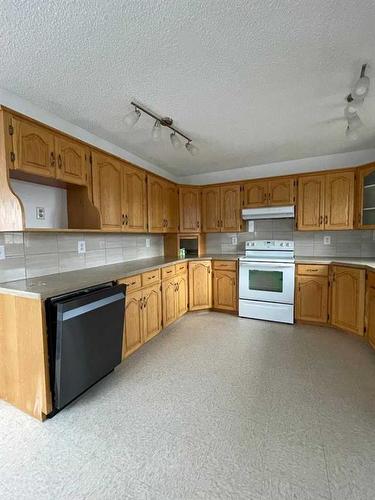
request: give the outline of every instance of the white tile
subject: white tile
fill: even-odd
[[[1,236],[1,245],[5,245],[5,253],[7,257],[16,256],[24,256],[24,233],[3,233]]]
[[[78,241],[83,240],[84,240],[86,235],[77,233],[73,234],[66,234],[62,233],[57,235],[58,249],[59,253],[66,252],[77,252],[78,242]]]
[[[35,277],[58,273],[59,272],[58,257],[58,253],[52,253],[48,254],[44,254],[26,255],[26,274],[27,278]]]
[[[57,253],[58,249],[57,242],[57,234],[30,233],[26,233],[24,238],[25,250],[26,255],[41,254],[53,253]]]
[[[9,257],[3,260],[0,260],[0,282],[13,281],[13,280],[24,279],[26,275],[25,266],[25,260],[23,256],[19,256],[15,257]]]
[[[118,263],[123,261],[123,251],[122,247],[112,248],[112,247],[106,249],[106,263],[109,264]]]
[[[104,250],[88,250],[85,255],[85,265],[87,268],[99,266],[107,264],[106,263],[106,251]]]
[[[59,254],[59,272],[64,272],[71,271],[79,269],[83,269],[85,266],[85,254],[79,254],[76,252],[63,252]]]

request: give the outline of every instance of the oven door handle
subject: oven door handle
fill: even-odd
[[[272,267],[274,269],[283,268],[281,269],[290,268],[292,269],[296,267],[294,263],[283,263],[261,262],[255,263],[245,262],[241,262],[239,267],[245,267],[250,268],[255,270],[259,269]]]

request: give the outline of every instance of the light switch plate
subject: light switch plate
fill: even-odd
[[[84,240],[80,241],[78,241],[78,254],[82,254],[86,253],[86,245]]]
[[[6,256],[5,253],[5,247],[4,245],[0,245],[0,260],[4,260]]]
[[[254,221],[250,221],[252,220],[248,221],[248,232],[254,233],[255,231],[255,225]]]
[[[323,240],[323,244],[326,245],[331,245],[331,236],[324,236]]]
[[[233,245],[237,245],[237,236],[232,236],[231,239],[231,244]]]
[[[36,207],[36,219],[39,220],[45,220],[45,208],[43,207]]]
[[[150,238],[146,238],[145,240],[145,244],[146,248],[150,248],[151,244],[151,242]]]

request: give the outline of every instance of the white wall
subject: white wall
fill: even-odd
[[[361,165],[375,161],[375,149],[371,149],[309,158],[245,167],[217,172],[204,173],[184,177],[180,177],[179,182],[186,184],[210,184],[240,180],[293,174],[348,167]]]
[[[22,201],[24,207],[27,227],[38,228],[68,228],[67,205],[67,194],[65,189],[47,186],[10,179],[10,183],[14,192]],[[45,220],[40,220],[36,219],[36,207],[41,207],[45,208]]]

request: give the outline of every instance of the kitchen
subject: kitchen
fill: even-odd
[[[240,164],[234,152],[230,169],[225,165],[206,136],[186,132],[181,119],[176,122],[156,111],[163,106],[146,105],[128,95],[117,128],[125,133],[125,143],[107,129],[92,125],[100,116],[99,106],[90,120],[56,108],[23,91],[12,92],[4,81],[0,93],[0,436],[4,453],[0,459],[0,497],[16,499],[35,486],[31,496],[48,498],[50,491],[35,482],[35,474],[41,472],[49,485],[58,482],[57,498],[121,498],[123,486],[130,498],[243,498],[254,492],[254,498],[371,498],[373,482],[373,457],[365,442],[375,443],[370,421],[373,416],[375,357],[375,155],[372,126],[357,128],[356,102],[361,116],[373,107],[372,64],[349,65],[350,80],[341,84],[347,93],[340,104],[348,131],[334,130],[336,149],[314,149],[315,154],[288,153],[288,158],[274,151],[269,163],[247,159]],[[55,441],[68,480],[61,480],[53,471],[57,463],[47,450]],[[26,453],[23,442],[34,458],[26,460],[25,481],[14,481]],[[364,141],[350,148],[347,136],[360,130]],[[74,445],[83,454],[68,465],[68,450]],[[346,435],[349,425],[356,426],[357,441]],[[368,467],[366,475],[357,469],[364,461]],[[84,455],[94,468],[84,466]]]

